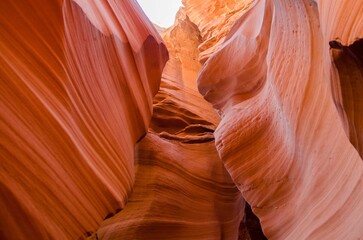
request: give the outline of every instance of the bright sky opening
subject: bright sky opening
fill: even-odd
[[[176,13],[182,5],[181,0],[137,0],[139,4],[152,22],[162,27],[166,28],[172,26],[174,22]]]

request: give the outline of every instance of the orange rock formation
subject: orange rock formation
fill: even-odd
[[[0,4],[0,162],[0,239],[265,239],[343,239],[359,239],[363,237],[363,42],[363,2],[343,0],[324,1],[266,0],[183,0],[184,7],[178,12],[174,26],[166,30],[153,26],[134,0],[111,1],[57,0],[52,2],[3,0]]]
[[[357,151],[350,143],[348,137],[354,140],[357,136],[356,146],[360,144],[362,111],[360,107],[361,101],[358,93],[361,88],[349,93],[350,84],[361,81],[361,65],[357,64],[350,66],[357,71],[353,76],[349,76],[340,69],[345,67],[338,63],[339,76],[333,73],[335,69],[332,64],[329,47],[330,36],[337,36],[345,44],[358,37],[362,37],[362,3],[358,4],[353,13],[348,15],[341,10],[352,5],[334,1],[341,6],[333,7],[311,1],[275,1],[261,0],[254,2],[236,23],[221,46],[208,60],[200,72],[198,83],[200,92],[221,112],[222,120],[215,132],[217,150],[225,166],[244,197],[259,218],[265,235],[270,239],[360,239],[363,235],[363,200],[363,167],[362,160]],[[331,80],[339,85],[337,78],[346,83],[341,88],[343,95],[339,111],[332,92]],[[338,111],[347,113],[350,124],[346,128]],[[341,25],[336,23],[343,15],[345,24]]]
[[[4,1],[0,2],[1,70],[0,98],[1,110],[1,131],[0,206],[2,210],[0,221],[0,239],[76,239],[88,232],[95,230],[108,213],[124,208],[134,183],[134,145],[145,133],[151,117],[152,98],[158,91],[161,73],[167,58],[167,51],[159,35],[135,2],[131,1],[89,1]]]
[[[180,10],[177,24],[162,34],[170,54],[170,59],[166,65],[163,74],[160,89],[154,100],[153,114],[148,134],[136,145],[135,158],[136,179],[132,194],[125,208],[115,216],[104,221],[97,232],[98,239],[195,239],[237,239],[238,229],[243,216],[244,200],[223,165],[215,148],[213,132],[219,121],[218,116],[211,107],[196,90],[195,78],[201,66],[197,60],[197,47],[200,42],[199,31]]]

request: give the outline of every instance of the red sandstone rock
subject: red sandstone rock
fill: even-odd
[[[357,37],[362,37],[360,19],[362,15],[362,5],[349,16],[338,7],[330,9],[324,4],[318,5],[313,1],[275,1],[261,0],[253,3],[250,8],[236,23],[223,44],[208,60],[201,71],[198,81],[200,91],[222,114],[222,120],[215,133],[217,149],[224,164],[246,200],[260,219],[265,235],[270,239],[360,239],[363,235],[363,185],[362,180],[363,168],[362,161],[357,151],[350,143],[334,102],[330,83],[333,66],[330,56],[328,43],[332,34],[342,34],[343,42],[348,42]],[[332,22],[344,14],[346,25],[333,24],[340,28],[332,30]],[[361,116],[361,107],[346,109]],[[361,124],[358,119],[354,124],[358,124],[357,135],[361,135]],[[361,101],[356,97],[350,97],[351,101]],[[339,69],[339,75],[344,74]],[[352,30],[346,34],[345,30]]]
[[[160,89],[154,100],[153,115],[148,134],[137,144],[135,161],[136,165],[136,179],[133,192],[126,207],[118,214],[102,223],[97,233],[98,238],[103,239],[219,239],[237,239],[238,229],[244,213],[244,202],[240,193],[230,178],[216,152],[213,134],[216,125],[219,121],[218,116],[210,106],[197,91],[195,85],[192,81],[196,76],[200,66],[197,60],[197,48],[200,43],[199,31],[180,10],[177,24],[162,34],[170,54],[170,59],[164,70]]]
[[[237,239],[238,229],[243,213],[244,202],[238,190],[230,178],[219,158],[213,141],[194,143],[186,143],[173,139],[164,138],[157,134],[149,132],[145,138],[136,147],[136,180],[133,192],[126,207],[115,216],[103,222],[97,233],[99,239],[203,239]]]
[[[242,1],[236,0],[184,0],[182,1],[185,6],[185,10],[192,22],[197,25],[201,33],[202,41],[199,47],[200,54],[199,59],[203,64],[207,60],[224,41],[226,36],[233,26],[235,22],[239,19],[254,0],[246,0]]]
[[[90,231],[94,231],[108,213],[124,207],[134,182],[134,144],[146,131],[151,115],[152,97],[158,91],[161,73],[168,54],[158,33],[133,1],[108,2],[104,1],[68,1],[1,1],[0,6],[0,63],[1,67],[0,102],[1,157],[0,178],[0,239],[76,239]]]
[[[263,239],[258,223],[248,209],[244,215],[245,199],[260,219],[264,234],[270,239],[359,239],[363,237],[363,165],[362,161],[363,137],[362,80],[363,72],[362,43],[358,39],[363,38],[363,5],[361,1],[227,0],[183,0],[185,8],[180,10],[174,26],[166,30],[153,27],[134,0],[111,1],[59,0],[49,4],[38,0],[26,2],[4,0],[0,4],[0,143],[0,209],[0,239],[75,239],[79,238],[102,239],[238,239]],[[167,57],[167,52],[157,29],[161,34],[170,53],[170,59],[163,70]],[[212,105],[203,100],[196,88]],[[199,73],[197,87],[195,79]]]

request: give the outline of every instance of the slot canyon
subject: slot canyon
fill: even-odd
[[[162,28],[152,23],[135,0],[0,0],[0,240],[38,239],[214,240],[359,240],[363,238],[363,0],[183,0],[172,27]]]

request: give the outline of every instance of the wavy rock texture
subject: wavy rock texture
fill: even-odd
[[[226,36],[231,29],[236,20],[239,19],[254,0],[246,0],[242,1],[236,0],[182,0],[185,7],[185,11],[193,23],[199,28],[202,41],[198,48],[200,53],[199,58],[200,62],[204,63],[224,41]]]
[[[215,147],[213,133],[219,120],[218,116],[207,102],[197,93],[194,81],[200,66],[197,60],[197,48],[200,41],[199,31],[181,9],[177,24],[162,34],[170,53],[170,59],[164,70],[160,89],[154,100],[153,114],[148,134],[137,144],[135,161],[136,165],[136,180],[132,194],[126,207],[119,213],[103,222],[97,233],[98,239],[227,239],[237,239],[239,226],[244,212],[244,202],[240,193],[231,179],[218,156]],[[248,239],[248,233],[244,231],[243,238]]]
[[[0,208],[0,239],[159,239],[259,239],[361,239],[363,235],[363,141],[362,68],[363,4],[361,0],[306,1],[286,0],[182,0],[185,7],[180,10],[174,26],[166,30],[154,27],[134,0],[98,0],[18,1],[2,0],[0,4]],[[265,237],[255,216],[259,218]]]
[[[341,70],[351,63],[351,69],[358,69],[359,62],[349,54],[343,54],[344,61],[334,53],[339,74],[333,75],[334,69],[331,59],[329,46],[332,36],[340,38],[344,44],[363,36],[361,30],[362,2],[336,1],[317,4],[313,1],[278,1],[261,0],[254,2],[244,15],[238,20],[220,47],[207,61],[200,73],[198,81],[199,91],[221,112],[222,120],[215,132],[217,150],[228,171],[244,197],[261,221],[265,235],[270,239],[360,239],[363,235],[363,205],[362,160],[357,151],[350,143],[341,117],[336,107],[332,85],[341,84],[344,105],[349,121],[348,133],[352,132],[361,137],[361,117],[359,91],[348,92],[355,81],[359,87],[361,70],[356,70],[352,76],[346,77],[347,73]],[[354,4],[356,8],[350,12]],[[357,126],[353,132],[352,126]]]
[[[339,1],[335,0],[333,1],[329,1],[317,0],[318,5],[319,17],[323,36],[325,44],[326,43],[332,40],[338,40],[344,45],[350,45],[358,39],[363,37],[363,4],[361,0],[355,1],[343,0]]]
[[[115,216],[103,222],[97,233],[98,239],[233,239],[237,239],[238,229],[243,213],[244,204],[241,196],[222,164],[215,149],[213,141],[202,143],[189,144],[174,140],[170,140],[154,133],[150,133],[137,145],[136,166],[136,180],[133,192],[126,207]]]
[[[151,117],[152,97],[158,91],[162,69],[167,59],[167,51],[159,35],[134,1],[68,1],[1,1],[0,6],[0,73],[1,77],[0,92],[1,125],[0,206],[2,210],[0,221],[0,239],[77,239],[89,231],[96,229],[107,213],[124,207],[134,182],[134,146],[137,139],[144,135]]]

